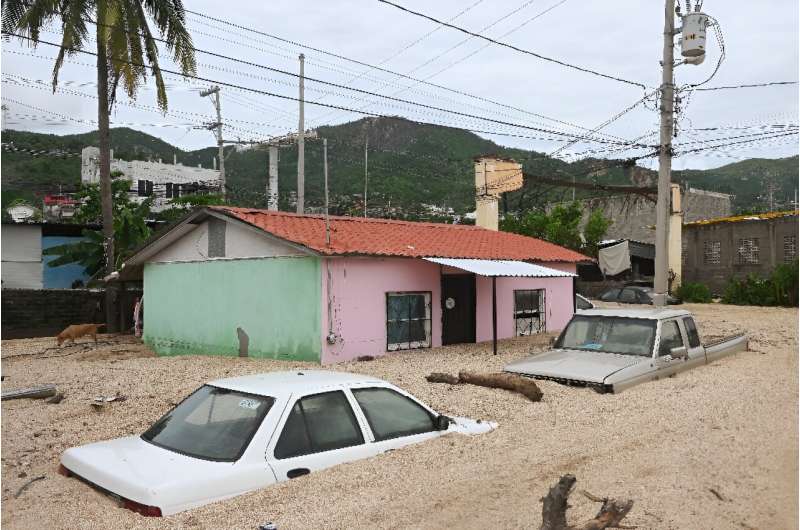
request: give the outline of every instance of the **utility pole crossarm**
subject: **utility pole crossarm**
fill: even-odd
[[[200,97],[214,96],[213,103],[215,107],[217,118],[216,122],[207,124],[209,130],[216,128],[220,177],[220,191],[224,202],[226,194],[226,182],[224,162],[225,160],[224,151],[223,134],[222,130],[223,128],[220,97],[220,86],[214,86],[209,89],[200,92]]]

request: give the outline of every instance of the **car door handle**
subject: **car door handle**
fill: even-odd
[[[310,470],[307,468],[297,468],[295,469],[289,470],[287,473],[287,478],[291,479],[306,475],[310,473]]]

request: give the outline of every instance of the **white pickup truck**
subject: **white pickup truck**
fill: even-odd
[[[555,343],[552,350],[532,355],[509,364],[503,370],[538,379],[547,379],[570,385],[589,386],[602,393],[616,393],[641,383],[673,375],[748,348],[748,338],[744,333],[702,345],[693,316],[687,310],[665,309],[589,309],[574,315]]]

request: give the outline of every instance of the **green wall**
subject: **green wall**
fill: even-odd
[[[321,352],[321,289],[320,260],[314,257],[225,260],[185,263],[149,263],[144,268],[144,294],[145,300],[144,341],[160,355],[203,354],[238,355],[239,347],[236,328],[240,327],[249,335],[249,357],[319,361]]]

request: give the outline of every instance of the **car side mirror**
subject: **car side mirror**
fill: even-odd
[[[679,358],[684,359],[688,357],[688,352],[686,346],[682,346],[678,347],[670,349],[670,355],[674,358]]]
[[[439,415],[436,419],[436,429],[439,431],[444,431],[448,430],[451,420],[450,418],[444,415]]]

